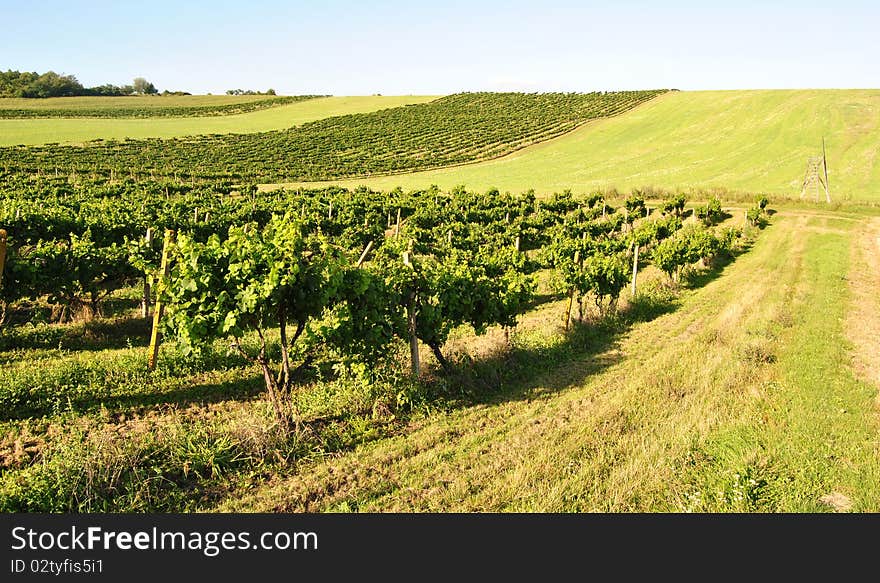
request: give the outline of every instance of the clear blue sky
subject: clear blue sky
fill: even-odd
[[[160,89],[221,93],[230,88],[263,89],[271,87],[284,94],[321,93],[341,95],[382,94],[438,94],[466,90],[603,90],[649,88],[712,89],[836,87],[880,87],[880,0],[796,1],[757,1],[623,0],[614,2],[457,0],[360,2],[343,0],[311,1],[233,1],[189,2],[185,0],[106,1],[48,0],[39,2],[0,0],[0,68],[74,74],[85,85],[128,83],[135,76],[145,76]]]

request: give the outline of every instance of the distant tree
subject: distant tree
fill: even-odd
[[[271,88],[264,92],[252,90],[234,89],[226,90],[226,95],[236,96],[245,95],[277,95],[274,89]]]
[[[133,80],[132,86],[136,94],[143,95],[157,94],[159,92],[154,85],[142,77],[138,77]]]
[[[60,75],[52,71],[50,71],[41,75],[35,80],[28,84],[21,92],[20,97],[35,97],[39,98],[82,95],[84,92],[84,88],[73,75]]]
[[[123,96],[130,95],[135,91],[131,85],[117,86],[110,84],[106,84],[86,89],[86,94],[97,96]]]
[[[9,70],[5,72],[0,72],[0,97],[22,97],[28,85],[35,81],[39,78],[39,74],[35,72],[23,72]]]

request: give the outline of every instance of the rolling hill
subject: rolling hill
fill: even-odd
[[[534,188],[541,194],[569,188],[577,192],[612,187],[623,189],[650,186],[673,189],[716,188],[799,197],[808,157],[820,154],[822,137],[826,139],[831,189],[833,200],[880,200],[880,90],[757,90],[731,91],[670,92],[614,118],[596,120],[558,138],[488,162],[415,173],[334,182],[347,186],[367,185],[373,188],[422,188],[435,184],[446,190],[462,183],[471,189],[497,188],[514,192]]]

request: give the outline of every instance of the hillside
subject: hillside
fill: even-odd
[[[217,177],[260,183],[294,180],[329,180],[363,175],[429,169],[494,158],[563,134],[590,120],[621,114],[664,92],[660,90],[602,93],[460,93],[424,103],[374,112],[324,118],[289,130],[247,134],[205,135],[183,139],[152,140],[148,139],[117,143],[89,144],[83,147],[69,146],[0,149],[0,162],[6,168],[32,171],[42,166],[104,173],[143,172],[177,177],[209,179]]]
[[[776,90],[772,91],[726,91],[670,92],[619,117],[595,121],[550,142],[534,146],[497,160],[472,165],[397,176],[341,181],[346,186],[365,184],[375,188],[423,188],[435,183],[446,190],[460,184],[480,191],[492,187],[516,192],[534,188],[541,194],[570,188],[578,192],[613,186],[621,190],[647,186],[671,188],[713,187],[799,197],[807,159],[820,153],[822,136],[826,139],[832,197],[837,200],[880,200],[880,90]]]
[[[0,146],[22,145],[38,145],[50,143],[77,144],[96,139],[110,140],[156,138],[172,138],[191,135],[265,132],[285,129],[328,117],[374,112],[378,110],[434,100],[437,96],[342,96],[313,99],[239,114],[208,117],[110,118],[0,119]],[[172,103],[176,106],[195,108],[264,101],[267,96],[185,96],[164,98],[97,98],[91,97],[42,100],[0,99],[0,108],[16,106],[18,102],[27,101],[27,105],[35,109],[48,101],[70,109],[77,107],[94,109],[98,107],[113,111],[124,105],[148,107],[152,104]]]

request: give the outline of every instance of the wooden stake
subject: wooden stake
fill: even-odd
[[[7,231],[0,228],[0,285],[2,285],[3,274],[5,266],[7,249]]]
[[[515,249],[518,254],[520,251],[520,247],[521,239],[520,235],[517,235],[515,243]]]
[[[639,250],[639,246],[636,242],[634,253],[632,277],[631,293],[632,297],[635,297],[637,292],[637,282],[638,264]]]
[[[142,309],[142,318],[148,318],[150,314],[150,309],[151,275],[145,273],[143,285],[143,293],[141,305]],[[148,245],[151,245],[153,237],[153,228],[147,228],[145,236],[145,240]]]
[[[571,315],[575,295],[577,290],[573,289],[572,288],[570,295],[566,313],[565,326],[566,331],[570,329]],[[580,265],[580,250],[576,250],[575,254],[574,259],[575,264]]]
[[[156,365],[160,341],[159,326],[164,310],[164,305],[157,295],[155,306],[149,351],[149,355],[148,366],[149,370],[154,370]],[[161,284],[167,276],[169,271],[168,257],[170,248],[173,243],[174,237],[174,230],[166,229],[158,281]]]
[[[356,265],[357,269],[361,267],[373,245],[373,241],[371,239],[363,251]]]
[[[415,297],[413,292],[408,299],[407,306],[408,329],[410,337],[411,363],[413,376],[417,378],[420,376],[420,359],[418,343],[418,338],[416,332],[416,322]],[[405,265],[411,268],[413,267],[410,258],[410,254],[408,251],[403,253],[403,261]]]
[[[395,237],[398,237],[400,232],[401,214],[401,210],[402,209],[398,208],[397,215],[397,217],[395,229]]]

